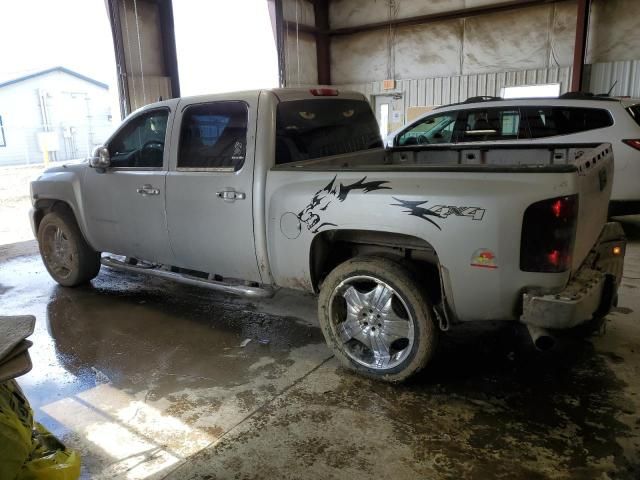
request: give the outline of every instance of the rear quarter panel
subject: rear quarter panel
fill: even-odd
[[[542,199],[572,194],[577,191],[577,179],[574,173],[526,173],[402,171],[312,171],[273,169],[267,175],[266,202],[268,250],[273,275],[276,285],[312,291],[310,272],[310,248],[315,235],[328,230],[353,229],[400,233],[421,238],[433,246],[442,267],[449,276],[451,302],[460,320],[506,320],[516,318],[521,290],[529,286],[559,290],[567,281],[570,273],[544,274],[521,272],[519,268],[520,240],[523,214],[528,205]],[[497,256],[497,269],[470,266],[472,255],[480,248],[489,249]],[[454,213],[462,207],[475,207],[474,215],[461,215]],[[303,222],[315,214],[319,219],[315,225]],[[406,202],[425,202],[412,209]],[[430,215],[429,211],[439,212],[440,216]]]

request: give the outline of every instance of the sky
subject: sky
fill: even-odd
[[[266,0],[173,0],[181,95],[191,95],[277,86],[277,55]],[[0,65],[0,82],[36,71],[60,65],[108,84],[117,104],[117,88],[113,42],[104,0],[0,0],[3,4],[0,19],[0,43],[3,47]]]

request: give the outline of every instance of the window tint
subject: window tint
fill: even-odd
[[[640,105],[634,105],[627,108],[628,113],[629,113],[638,125],[640,125]]]
[[[223,101],[191,106],[185,110],[182,120],[177,168],[240,170],[245,160],[246,152],[248,107],[246,103],[238,101]]]
[[[459,141],[466,142],[486,141],[495,140],[514,140],[520,138],[520,114],[518,108],[511,107],[503,109],[485,109],[471,110],[467,112],[466,119],[464,123],[464,131],[461,133]]]
[[[116,136],[110,143],[108,147],[111,159],[111,166],[116,167],[151,168],[161,168],[163,164],[163,154],[167,122],[169,113],[166,108],[141,115],[131,120]]]
[[[382,147],[379,127],[369,104],[363,100],[329,99],[325,98],[282,102],[278,106],[276,128],[276,163],[280,164]]]
[[[613,121],[608,111],[602,109],[563,107],[525,107],[522,114],[526,117],[531,137],[535,138],[576,133],[606,127],[613,125]]]
[[[430,116],[422,120],[404,132],[398,137],[397,144],[398,146],[426,144],[435,144],[448,143],[452,142],[453,133],[457,117],[457,112],[450,112],[445,114]]]

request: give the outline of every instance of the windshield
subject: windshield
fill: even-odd
[[[379,128],[369,104],[363,100],[330,99],[312,99],[282,102],[278,105],[276,131],[276,164],[282,164],[326,156],[350,153],[358,151],[382,147]]]

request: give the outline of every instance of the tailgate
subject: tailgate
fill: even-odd
[[[574,148],[570,154],[574,159],[570,162],[578,168],[578,181],[579,205],[578,220],[572,266],[574,271],[581,265],[598,238],[607,219],[608,213],[608,206],[612,188],[614,171],[612,148],[610,144],[603,144],[593,148]]]

